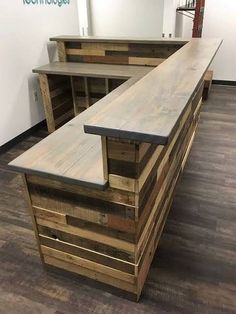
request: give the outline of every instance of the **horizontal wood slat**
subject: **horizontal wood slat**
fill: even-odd
[[[104,50],[100,50],[96,49],[98,50],[81,49],[66,49],[66,54],[71,55],[83,55],[100,56],[105,56],[105,52]]]
[[[134,244],[132,244],[128,242],[114,238],[94,232],[86,230],[66,224],[62,224],[58,222],[58,220],[51,221],[39,218],[36,217],[36,220],[37,224],[43,226],[61,231],[76,235],[83,238],[105,244],[125,251],[130,253],[131,254],[135,253],[134,252]]]
[[[157,66],[163,62],[165,61],[165,59],[157,58],[138,57],[129,57],[128,62],[131,65],[142,65],[153,66]]]
[[[107,244],[102,243],[96,241],[96,238],[92,239],[92,240],[85,238],[79,236],[65,231],[46,226],[38,225],[38,231],[40,236],[45,236],[51,239],[54,239],[65,242],[68,244],[74,245],[77,247],[83,248],[86,252],[87,251],[97,252],[97,254],[111,257],[113,259],[117,259],[122,262],[129,263],[134,265],[134,254]]]
[[[66,48],[64,52],[65,54],[64,58],[70,62],[88,62],[118,64],[143,65],[150,66],[157,66],[163,62],[167,58],[174,53],[183,46],[183,43],[178,44],[164,43],[160,44],[146,43],[104,43],[94,42],[87,43],[66,42],[65,45]]]
[[[128,44],[124,44],[108,43],[100,43],[96,42],[92,43],[87,43],[83,42],[82,44],[81,42],[81,48],[87,50],[104,50],[121,51],[128,51]]]
[[[136,285],[131,284],[124,281],[120,279],[115,279],[111,276],[93,271],[85,268],[79,267],[79,266],[72,263],[51,257],[45,255],[44,258],[45,263],[51,265],[55,267],[61,268],[70,272],[72,272],[85,276],[94,280],[99,281],[129,292],[136,293]]]
[[[114,268],[133,275],[135,274],[135,264],[133,264],[124,260],[119,259],[112,256],[100,253],[100,252],[89,249],[67,242],[60,240],[58,237],[54,238],[40,234],[39,236],[40,242],[40,244],[45,246],[78,256],[95,262],[104,265]]]
[[[83,258],[67,253],[51,248],[42,245],[41,248],[42,253],[47,256],[53,257],[76,265],[86,269],[100,273],[107,274],[108,276],[112,276],[114,278],[118,279],[122,278],[123,281],[128,282],[134,284],[135,282],[135,277],[132,275],[115,269]]]

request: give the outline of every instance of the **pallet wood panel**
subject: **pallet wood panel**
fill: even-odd
[[[178,177],[183,168],[177,165],[184,163],[186,159],[185,155],[189,153],[189,147],[195,128],[189,128],[187,139],[183,142],[184,148],[181,147],[181,153],[176,161],[177,152],[172,162],[172,170],[167,171],[169,184],[161,184],[162,190],[162,198],[158,192],[157,197],[151,213],[139,238],[138,243],[134,246],[130,246],[127,241],[118,240],[117,236],[111,235],[107,238],[101,234],[96,233],[96,238],[91,231],[69,225],[67,220],[63,214],[57,214],[55,219],[55,212],[46,211],[40,208],[34,207],[34,212],[38,226],[40,240],[44,261],[48,264],[63,268],[65,263],[69,263],[71,268],[65,268],[89,277],[91,269],[97,274],[104,274],[104,277],[95,276],[102,282],[111,284],[110,277],[114,278],[113,282],[119,279],[114,285],[126,291],[126,281],[130,284],[128,290],[136,295],[137,301],[139,297],[148,272],[149,267],[164,225],[165,220],[173,198],[173,194]],[[196,125],[199,113],[196,113],[196,109],[194,106],[192,113],[195,118],[192,122],[192,125]],[[57,238],[52,238],[49,233],[45,233],[45,228],[49,228]],[[71,242],[71,237],[76,237],[82,240],[75,242]],[[98,243],[100,242],[99,247],[95,244],[91,245],[95,238]],[[66,238],[61,236],[61,233],[70,235]],[[113,250],[109,250],[109,246],[113,246]],[[96,251],[90,250],[96,247]],[[89,251],[89,259],[86,255]],[[104,250],[104,246],[104,245],[108,247]],[[169,188],[170,182],[172,186]],[[73,268],[76,264],[77,268]],[[199,105],[197,107],[199,112]]]
[[[134,258],[134,254],[130,254],[130,252],[115,247],[110,245],[104,244],[100,242],[95,241],[95,239],[92,240],[75,235],[62,230],[40,225],[38,225],[39,237],[46,237],[51,239],[55,239],[80,248],[81,250],[81,254],[85,254],[87,251],[91,252],[91,251],[97,254],[97,258],[101,258],[101,256],[109,257],[109,258],[118,260],[126,265],[128,263],[130,266],[135,267],[134,262],[133,264]]]
[[[40,74],[39,77],[41,89],[43,100],[45,114],[48,128],[48,130],[50,133],[56,130],[61,124],[66,122],[74,116],[73,101],[72,93],[70,83],[70,77],[63,77],[56,75],[52,75]]]
[[[73,272],[87,277],[116,287],[125,291],[131,292],[135,294],[136,294],[136,290],[134,285],[130,283],[126,283],[125,281],[119,279],[115,279],[111,276],[106,275],[84,268],[78,266],[70,262],[69,262],[51,257],[45,255],[44,257],[45,263],[53,266],[56,267],[64,269],[70,272]]]
[[[78,41],[78,45],[76,42],[65,41],[65,48],[66,60],[69,62],[104,63],[102,64],[123,64],[151,66],[157,66],[174,53],[182,47],[186,42],[180,42],[176,44],[161,42],[163,43],[148,43],[148,41],[141,43],[100,43],[95,41],[86,43]]]
[[[40,245],[45,263],[63,268],[62,262],[78,267],[72,271],[89,276],[91,271],[99,275],[99,281],[110,284],[110,278],[119,279],[118,284],[114,284],[117,288],[127,289],[126,282],[130,285],[128,290],[136,295],[138,301],[146,277],[168,213],[177,181],[186,161],[198,121],[201,105],[200,91],[197,91],[181,121],[175,135],[168,146],[155,146],[152,152],[150,144],[121,140],[108,139],[105,143],[106,153],[104,157],[108,160],[110,156],[126,159],[128,154],[132,157],[134,163],[140,163],[144,158],[147,165],[153,157],[158,163],[152,163],[155,167],[149,166],[150,172],[147,176],[148,182],[154,182],[151,189],[147,189],[143,198],[147,200],[143,209],[139,210],[141,204],[134,190],[121,193],[133,193],[134,207],[130,207],[129,212],[134,211],[128,218],[125,213],[129,206],[128,204],[113,203],[113,198],[108,203],[106,196],[99,206],[98,198],[93,199],[92,190],[88,188],[89,196],[82,195],[83,188],[68,186],[68,192],[56,188],[63,186],[46,179],[38,180],[38,177],[27,176],[27,182],[32,204],[32,210],[37,224]],[[119,195],[122,189],[111,188],[115,195]],[[121,210],[125,210],[119,218],[119,205]],[[156,147],[162,149],[156,155]],[[142,175],[142,171],[138,176],[137,181]],[[109,176],[110,171],[108,166],[107,171]],[[108,206],[104,208],[105,200]],[[107,189],[103,194],[107,196]],[[116,153],[119,147],[121,152]],[[201,83],[199,90],[203,88]],[[108,207],[109,211],[104,211]]]
[[[100,273],[105,274],[112,277],[116,279],[118,279],[122,278],[122,281],[128,282],[129,283],[134,284],[135,280],[134,276],[125,272],[120,272],[122,271],[97,263],[93,262],[75,255],[51,248],[50,248],[46,246],[41,246],[42,253],[47,256],[50,256],[76,265],[84,269],[88,269],[97,272],[95,273]]]
[[[90,249],[87,249],[84,247],[79,246],[70,242],[60,240],[54,233],[54,238],[50,236],[46,236],[42,234],[39,235],[40,244],[46,247],[52,248],[77,256],[81,257],[85,259],[93,261],[99,264],[114,268],[127,273],[134,275],[135,273],[135,265],[131,263],[112,256],[103,254],[97,251],[98,250],[94,251]],[[42,231],[46,233],[45,229]]]

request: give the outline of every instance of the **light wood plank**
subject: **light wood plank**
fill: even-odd
[[[55,123],[53,113],[51,100],[49,87],[47,75],[45,74],[39,74],[39,80],[41,92],[43,100],[44,110],[46,118],[47,126],[48,130],[50,133],[54,131],[55,131]]]
[[[133,285],[129,283],[123,281],[119,279],[114,279],[113,277],[103,274],[95,272],[85,268],[79,267],[76,265],[48,256],[44,255],[45,263],[62,269],[82,275],[95,280],[98,281],[105,283],[118,288],[129,292],[136,293],[136,286]]]
[[[84,268],[88,269],[97,273],[101,273],[112,277],[116,279],[120,279],[123,281],[134,284],[135,282],[135,277],[132,275],[115,269],[83,258],[67,253],[51,248],[41,245],[41,249],[43,254],[67,262],[74,264],[83,268]]]
[[[92,43],[88,43],[84,42],[80,44],[83,50],[100,50],[107,51],[105,50],[118,51],[128,51],[128,44],[124,43],[116,44],[118,43],[97,43],[99,42]]]
[[[58,57],[60,62],[65,62],[67,61],[66,54],[65,44],[64,41],[57,41],[57,45]]]
[[[95,50],[87,49],[66,49],[66,54],[71,55],[77,55],[81,56],[85,55],[90,56],[105,56],[105,51],[103,50],[95,49],[97,50],[93,49]]]
[[[109,245],[110,246],[132,253],[134,253],[135,247],[134,249],[134,245],[128,242],[107,236],[106,235],[98,234],[95,232],[85,230],[81,228],[75,227],[68,225],[61,224],[57,222],[54,221],[54,222],[36,217],[36,220],[37,224],[48,227],[54,229],[60,230],[68,233],[76,235],[80,237],[83,237],[90,240]]]
[[[152,66],[157,66],[159,65],[167,59],[155,58],[139,57],[129,57],[128,60],[129,64],[132,65],[142,65],[147,66],[145,65]]]

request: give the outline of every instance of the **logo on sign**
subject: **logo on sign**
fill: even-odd
[[[23,0],[23,4],[26,5],[56,5],[60,7],[63,5],[67,5],[70,4],[70,0]]]

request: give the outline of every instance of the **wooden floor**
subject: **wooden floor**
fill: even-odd
[[[134,303],[104,291],[90,281],[61,274],[45,271],[41,265],[34,238],[30,219],[23,196],[23,189],[20,176],[7,168],[7,163],[47,135],[46,130],[40,130],[0,156],[0,313],[46,313],[77,313],[81,314],[94,313],[114,314],[157,313],[236,313],[236,87],[213,86],[210,98],[204,105],[199,128],[192,150],[183,175],[178,187],[176,196],[139,303]]]

